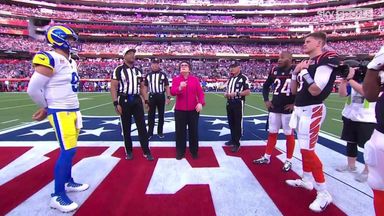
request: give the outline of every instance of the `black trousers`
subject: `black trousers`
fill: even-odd
[[[243,108],[243,104],[244,102],[240,100],[233,100],[227,102],[227,107],[226,105],[228,122],[230,128],[231,136],[231,140],[234,144],[239,146],[240,144],[240,139],[242,135],[242,126]]]
[[[140,95],[136,95],[134,96],[119,96],[119,103],[122,107],[121,121],[123,132],[124,137],[124,141],[126,152],[132,152],[131,126],[132,122],[132,115],[135,121],[138,132],[141,147],[145,155],[150,152],[148,145],[148,135],[145,122],[143,104]]]
[[[192,111],[183,111],[175,110],[175,123],[176,143],[176,147],[177,155],[183,156],[185,155],[186,147],[187,126],[188,126],[189,142],[189,149],[192,154],[197,154],[198,150],[198,125],[199,113],[194,110]]]
[[[158,119],[157,134],[163,134],[164,119],[165,105],[165,97],[164,93],[160,93],[158,94],[150,94],[149,97],[149,101],[148,122],[148,135],[151,136],[153,135],[154,126],[155,122],[155,116],[156,110],[157,108],[158,114]]]

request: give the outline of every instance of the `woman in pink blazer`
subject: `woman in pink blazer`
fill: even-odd
[[[180,160],[185,157],[186,145],[186,139],[187,127],[188,125],[189,143],[189,149],[191,153],[193,159],[198,159],[198,124],[199,114],[205,104],[205,100],[204,93],[198,78],[190,74],[191,70],[191,64],[186,61],[182,61],[179,65],[180,75],[176,76],[172,81],[171,94],[176,97],[175,113],[176,143],[176,159]]]

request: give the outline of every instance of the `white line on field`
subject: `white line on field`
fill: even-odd
[[[5,121],[0,124],[4,124],[14,122],[20,120],[18,119],[12,119],[14,120]]]
[[[342,122],[344,122],[342,120],[338,119],[332,118],[333,121]]]
[[[21,105],[17,106],[9,107],[0,108],[0,110],[4,110],[16,108],[22,107],[33,106],[37,106],[34,104],[29,104],[25,105]]]
[[[267,111],[256,107],[248,104],[244,104],[247,106],[259,111],[266,113],[269,113]]]
[[[342,109],[335,108],[331,107],[325,107],[328,109],[337,110],[338,111],[342,111]]]
[[[7,99],[1,101],[4,102],[16,101],[29,100],[31,99],[29,98],[23,98],[21,99],[11,99],[7,100]]]
[[[246,103],[245,102],[245,106],[247,106],[259,111],[266,113],[269,113],[267,111],[254,106],[250,105]],[[223,96],[216,93],[213,94],[220,97],[221,97]]]
[[[90,107],[82,109],[80,110],[83,111],[84,111],[96,108],[110,104],[112,105],[112,103],[111,102],[107,102],[107,103],[102,104]]]

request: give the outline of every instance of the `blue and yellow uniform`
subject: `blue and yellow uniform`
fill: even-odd
[[[40,52],[35,55],[32,61],[33,65],[41,65],[53,69],[53,75],[48,82],[45,88],[45,96],[48,107],[48,118],[56,133],[56,135],[61,147],[66,150],[76,147],[79,130],[81,127],[81,116],[79,112],[79,103],[77,95],[79,78],[78,76],[76,63],[73,59],[68,60],[64,56],[53,51],[47,52]]]
[[[55,51],[40,52],[35,55],[32,62],[36,68],[36,72],[32,75],[29,88],[28,93],[36,103],[47,110],[48,119],[55,131],[57,139],[60,145],[60,154],[56,164],[54,172],[55,178],[55,191],[51,196],[50,208],[55,208],[63,212],[69,212],[78,208],[78,204],[69,199],[65,192],[74,191],[82,191],[89,188],[89,184],[81,184],[74,182],[71,171],[73,158],[76,152],[77,141],[82,124],[82,120],[79,108],[79,101],[77,96],[79,79],[76,62],[69,58],[70,54],[77,50],[68,42],[71,39],[77,40],[77,36],[73,30],[65,26],[51,26],[46,33],[46,39],[48,43]],[[48,76],[46,71],[36,66],[43,66],[53,71]],[[41,91],[41,94],[35,93]]]

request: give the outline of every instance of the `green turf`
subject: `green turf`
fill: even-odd
[[[0,93],[0,101],[2,102],[0,105],[0,130],[14,127],[32,121],[31,117],[33,113],[37,108],[25,93]],[[109,93],[79,93],[80,105],[83,115],[104,116],[110,116],[115,114]],[[322,127],[322,131],[330,133],[336,136],[340,135],[342,126],[341,119],[341,112],[345,100],[341,98],[337,95],[333,93],[326,102],[327,110],[327,117]],[[225,104],[225,100],[222,93],[206,93],[206,107],[204,107],[202,114],[212,115],[226,116]],[[253,94],[247,97],[244,113],[246,115],[251,115],[266,114],[265,109],[261,94]],[[170,105],[167,106],[167,110],[172,109],[174,102],[172,101]]]

